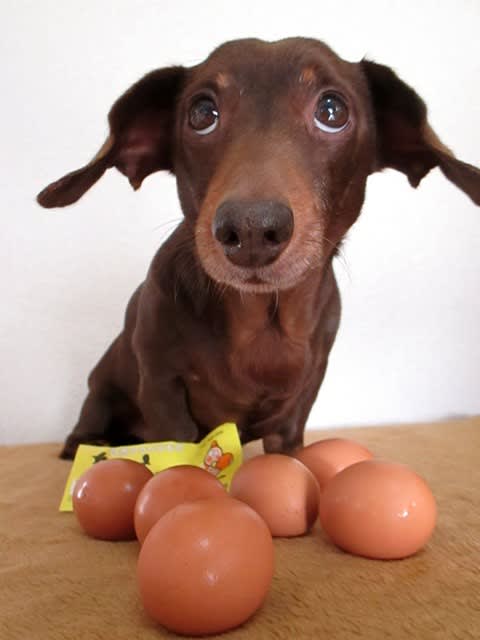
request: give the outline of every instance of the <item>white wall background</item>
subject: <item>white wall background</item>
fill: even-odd
[[[135,194],[121,175],[111,171],[78,204],[68,209],[47,211],[35,205],[34,196],[45,184],[88,161],[105,138],[107,110],[118,95],[144,72],[170,63],[196,64],[223,40],[248,36],[275,39],[294,34],[325,39],[341,56],[354,61],[365,55],[392,67],[424,97],[430,109],[430,120],[440,137],[464,160],[480,166],[480,3],[476,0],[455,0],[306,2],[250,1],[123,0],[109,1],[3,0],[0,6],[1,126],[1,214],[0,425],[0,443],[62,439],[75,421],[85,393],[87,374],[121,326],[124,308],[133,289],[142,280],[153,253],[180,217],[173,178],[156,173]],[[310,418],[309,426],[332,426],[434,419],[480,412],[480,211],[435,169],[415,192],[403,176],[392,171],[371,177],[363,216],[351,231],[337,269],[343,293],[343,321],[326,380]]]

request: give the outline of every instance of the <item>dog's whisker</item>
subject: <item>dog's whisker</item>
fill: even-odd
[[[336,244],[328,240],[326,237],[325,240],[335,247],[335,256],[338,262],[342,267],[350,282],[352,282],[352,276],[350,268],[345,252],[343,251],[342,244]]]
[[[274,304],[272,310],[272,318],[275,317],[278,311],[279,305],[279,290],[275,289],[273,293],[274,297]]]
[[[151,230],[156,232],[162,230],[166,227],[175,225],[176,227],[183,219],[182,215],[181,217],[174,218],[167,220],[166,220],[159,224],[154,226]]]

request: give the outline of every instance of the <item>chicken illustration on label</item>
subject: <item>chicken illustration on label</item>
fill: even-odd
[[[220,474],[233,462],[234,458],[233,454],[230,452],[224,452],[222,448],[215,439],[211,443],[210,447],[205,456],[202,466],[210,473],[220,480],[224,477]]]

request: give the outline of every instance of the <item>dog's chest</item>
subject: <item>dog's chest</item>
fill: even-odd
[[[289,332],[270,318],[244,318],[240,312],[229,325],[229,330],[213,349],[205,343],[205,354],[200,347],[185,376],[190,410],[195,420],[206,427],[212,427],[225,421],[234,421],[240,425],[247,423],[254,415],[256,420],[268,418],[270,412],[281,410],[282,404],[291,401],[301,390],[310,371],[312,359],[309,338],[301,331]]]

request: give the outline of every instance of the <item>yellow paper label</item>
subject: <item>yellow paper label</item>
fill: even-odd
[[[66,484],[59,511],[73,511],[72,498],[75,482],[88,468],[101,461],[116,458],[132,460],[143,464],[155,474],[167,468],[185,464],[194,465],[204,469],[213,474],[228,490],[234,474],[242,462],[242,449],[236,425],[232,423],[227,423],[218,427],[211,432],[199,443],[189,443],[170,441],[115,447],[86,445],[79,446]]]

